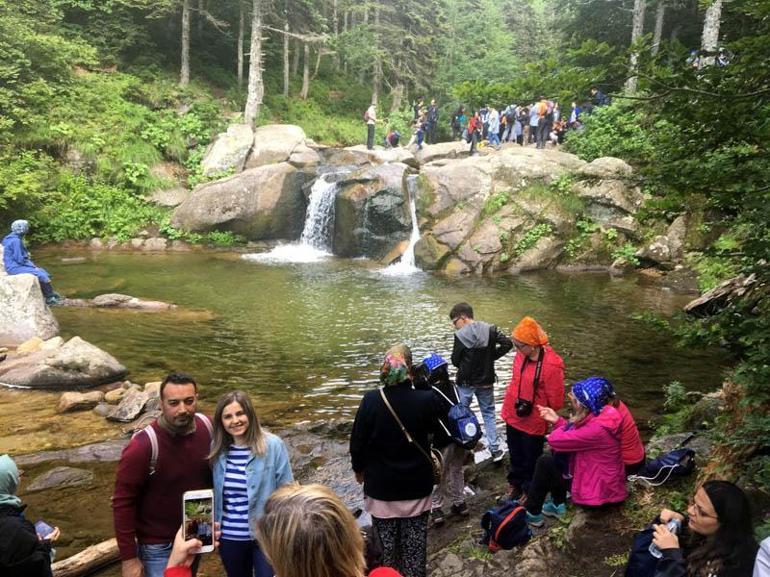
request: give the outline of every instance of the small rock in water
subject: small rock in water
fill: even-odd
[[[113,409],[107,417],[108,420],[123,422],[130,422],[136,419],[142,413],[149,398],[148,394],[142,391],[130,390],[122,399],[119,405]]]
[[[39,349],[43,343],[43,340],[39,337],[32,337],[32,338],[24,342],[18,346],[16,351],[17,355],[22,355],[30,353],[35,351]]]
[[[101,417],[106,417],[112,409],[112,408],[107,402],[103,402],[96,405],[93,409],[94,413]]]
[[[161,381],[156,381],[154,382],[149,382],[144,385],[144,391],[152,396],[159,396]]]
[[[91,391],[87,393],[71,392],[66,392],[61,395],[57,409],[57,412],[61,413],[92,409],[103,400],[105,394],[100,391]]]
[[[90,484],[94,477],[94,473],[88,470],[69,467],[56,467],[35,478],[27,488],[27,492],[32,492],[55,488],[78,486]]]
[[[106,403],[113,405],[118,404],[126,394],[128,390],[128,388],[121,387],[110,391],[106,393],[104,399]]]

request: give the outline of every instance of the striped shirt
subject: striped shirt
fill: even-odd
[[[252,454],[250,447],[240,447],[231,445],[227,454],[223,493],[222,538],[235,541],[247,541],[252,539],[250,534],[248,516],[248,501],[247,490],[246,465]]]

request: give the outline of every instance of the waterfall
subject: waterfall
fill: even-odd
[[[312,185],[304,228],[300,240],[300,245],[305,245],[320,250],[329,252],[331,248],[331,236],[333,232],[334,218],[334,208],[337,185],[333,180],[329,179],[327,175],[321,175]]]
[[[383,269],[383,274],[394,276],[407,275],[422,271],[415,264],[415,259],[414,248],[420,238],[420,234],[416,211],[416,187],[417,175],[407,176],[407,189],[409,196],[409,202],[412,225],[411,233],[408,246],[399,261]]]
[[[299,242],[285,245],[279,245],[269,252],[243,255],[242,259],[260,262],[277,263],[297,263],[316,262],[331,256],[331,248],[334,225],[334,209],[337,187],[335,173],[328,173],[318,177],[311,188],[303,231]]]

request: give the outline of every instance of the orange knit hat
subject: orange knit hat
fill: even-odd
[[[512,332],[512,337],[518,341],[531,346],[542,346],[548,344],[548,336],[534,319],[526,315],[516,326]]]

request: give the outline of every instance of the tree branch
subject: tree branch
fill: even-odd
[[[274,28],[263,24],[260,28],[298,39],[304,42],[310,43],[314,43],[318,42],[323,43],[329,41],[330,37],[325,34],[303,34],[288,32],[284,30]]]

